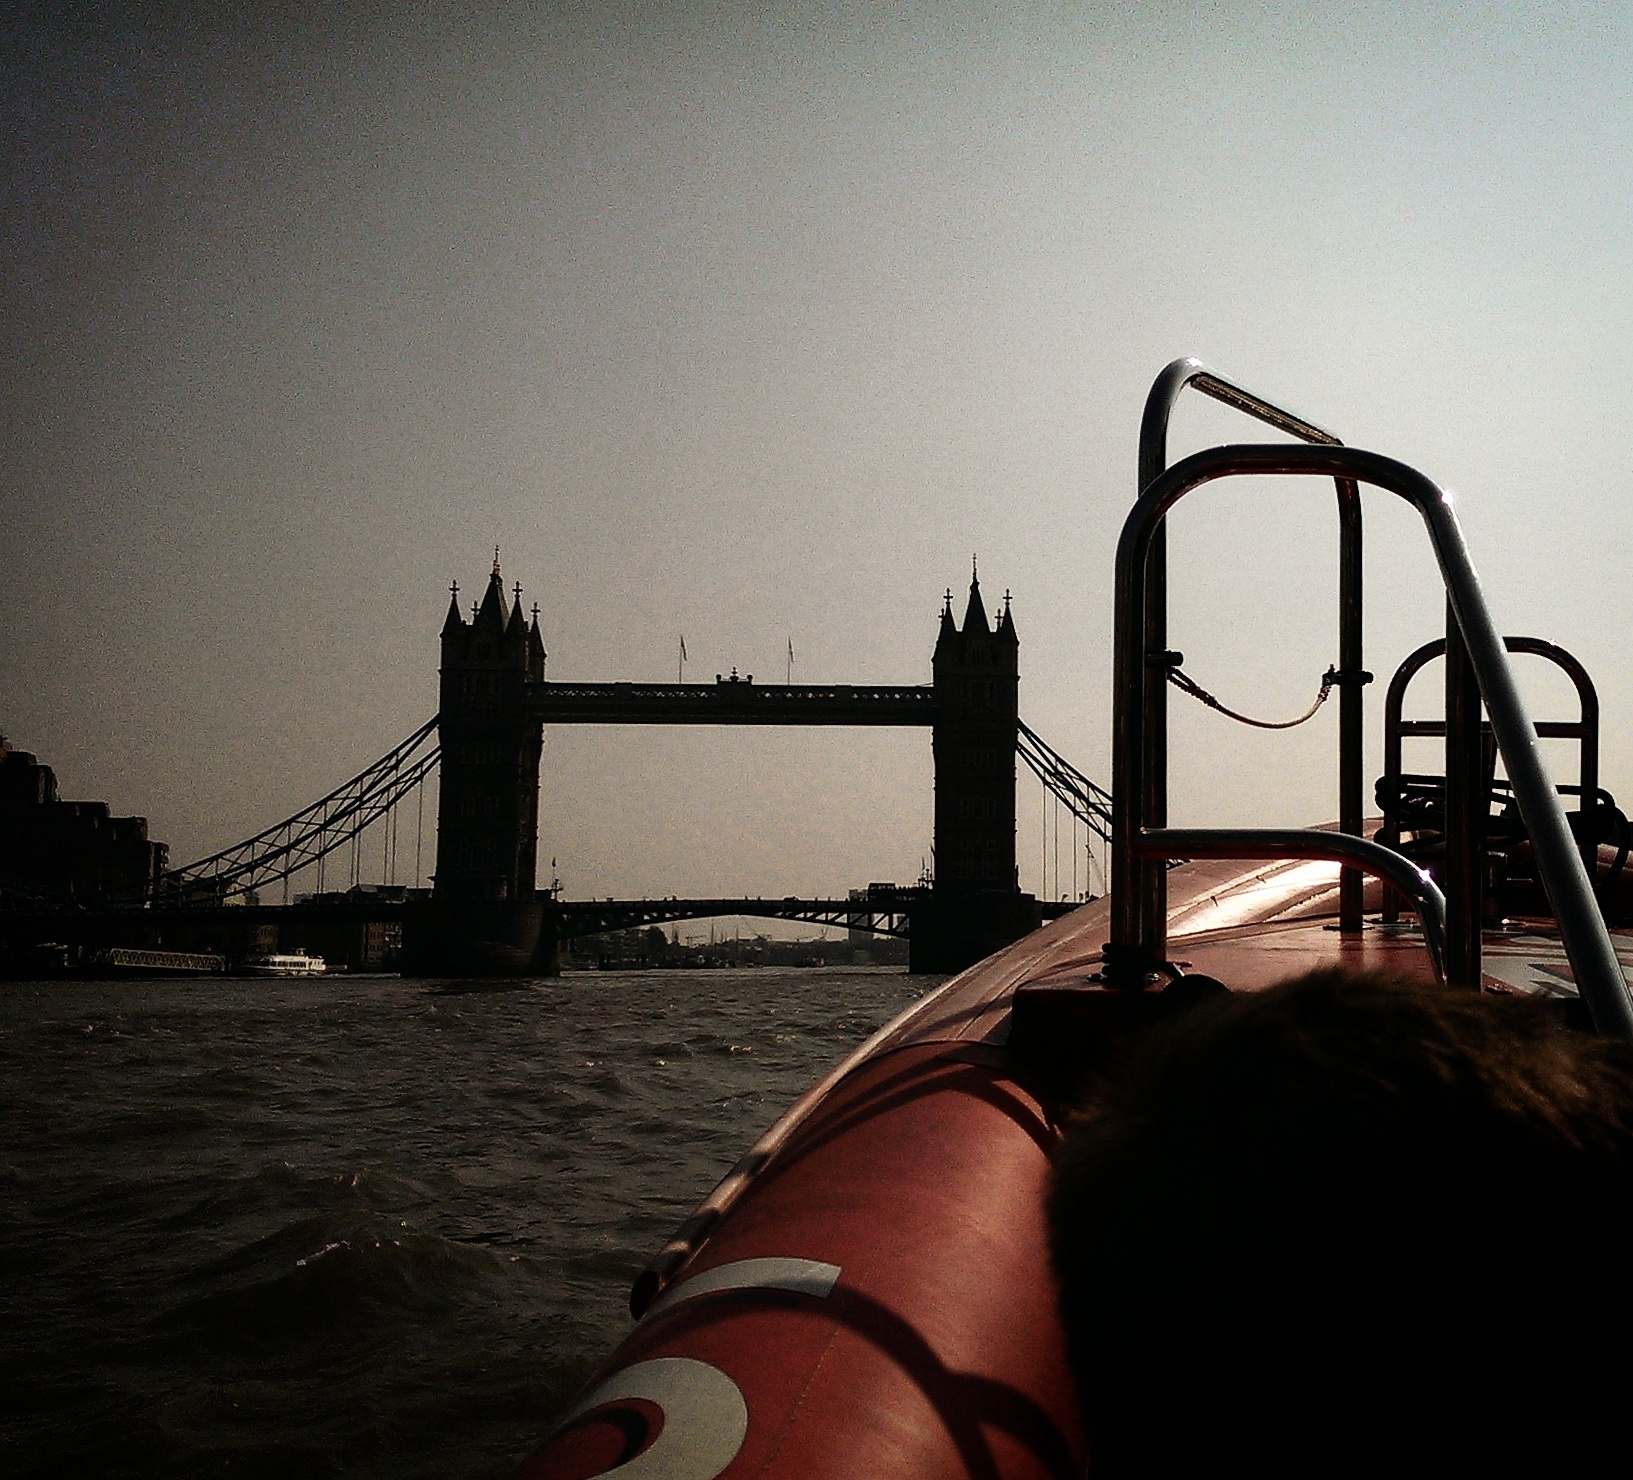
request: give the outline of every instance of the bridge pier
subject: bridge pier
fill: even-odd
[[[935,891],[909,910],[909,971],[913,973],[956,973],[1038,928],[1042,922],[1041,905],[1035,896],[1011,891],[987,891],[959,896]]]
[[[540,923],[532,954],[532,962],[529,975],[537,977],[555,977],[561,975],[562,939],[560,909],[553,897],[540,895]]]
[[[548,897],[527,901],[431,901],[408,914],[403,925],[403,974],[418,977],[459,976],[502,977],[550,976],[559,974],[559,949]]]

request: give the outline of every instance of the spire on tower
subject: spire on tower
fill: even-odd
[[[991,631],[980,591],[974,556],[972,556],[972,576],[969,598],[963,623],[962,630],[967,634],[975,630],[986,632]]]
[[[1011,611],[1011,593],[1006,589],[1004,596],[1004,603],[995,630],[998,637],[1012,644],[1018,644],[1018,636],[1015,629]]]
[[[957,628],[952,608],[952,594],[949,586],[945,593],[943,606],[940,613],[937,646],[939,652],[945,645],[955,640],[957,635]]]
[[[483,625],[490,627],[497,633],[504,633],[509,614],[496,550],[496,559],[476,620]]]
[[[534,603],[532,609],[532,621],[527,633],[532,674],[535,679],[542,678],[547,655],[543,644],[539,626],[539,605]]]
[[[450,635],[457,631],[463,630],[464,624],[459,611],[458,598],[459,587],[457,581],[450,584],[451,601],[442,633],[443,637]]]

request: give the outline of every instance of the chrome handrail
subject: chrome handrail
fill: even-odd
[[[1336,479],[1339,520],[1339,739],[1338,824],[1341,831],[1357,836],[1362,834],[1364,799],[1363,716],[1361,688],[1372,677],[1363,671],[1362,586],[1362,519],[1359,491],[1353,479]],[[1341,446],[1343,441],[1331,431],[1242,386],[1192,356],[1172,361],[1155,379],[1146,400],[1140,429],[1138,479],[1141,492],[1167,467],[1167,434],[1172,411],[1181,393],[1188,387],[1307,443]],[[1148,814],[1153,826],[1166,822],[1167,724],[1166,695],[1160,686],[1148,692],[1146,723]],[[1159,528],[1151,546],[1146,621],[1146,652],[1166,655],[1166,529]],[[1346,866],[1340,876],[1340,930],[1355,933],[1362,928],[1361,875]],[[1166,912],[1166,886],[1160,884],[1152,904],[1159,918]]]
[[[1156,860],[1211,858],[1262,860],[1325,860],[1359,868],[1386,880],[1415,902],[1437,975],[1444,979],[1446,971],[1446,898],[1430,874],[1397,851],[1367,839],[1339,832],[1300,829],[1227,829],[1166,828],[1145,830],[1135,842],[1139,855]]]
[[[1194,357],[1183,357],[1172,362],[1157,376],[1147,397],[1142,417],[1139,447],[1139,479],[1142,490],[1166,469],[1166,434],[1172,411],[1182,391],[1189,387],[1310,444],[1344,445],[1336,434],[1246,389]]]
[[[1633,1003],[1551,778],[1543,767],[1537,738],[1488,608],[1448,495],[1419,471],[1381,454],[1331,445],[1231,445],[1198,452],[1164,471],[1143,491],[1124,523],[1117,551],[1115,596],[1112,939],[1107,954],[1107,969],[1129,980],[1156,968],[1166,957],[1166,919],[1150,905],[1159,896],[1164,871],[1156,855],[1174,841],[1147,812],[1145,715],[1152,676],[1145,640],[1150,552],[1164,517],[1181,498],[1205,483],[1232,476],[1323,476],[1369,484],[1393,493],[1416,508],[1425,522],[1446,589],[1451,637],[1458,637],[1479,690],[1474,707],[1477,734],[1479,697],[1483,697],[1579,990],[1600,1033],[1633,1040]],[[1447,934],[1453,941],[1473,920],[1477,985],[1479,911],[1471,889],[1449,901]],[[1333,834],[1311,834],[1310,849],[1330,848]]]

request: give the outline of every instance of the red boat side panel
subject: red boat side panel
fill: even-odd
[[[793,1477],[1063,1477],[1082,1474],[1085,1452],[1056,1312],[1042,1208],[1053,1130],[1036,1101],[1000,1071],[991,1052],[926,1045],[883,1055],[856,1072],[812,1115],[594,1384],[578,1412],[521,1472],[529,1480],[588,1476]],[[734,1427],[733,1389],[743,1404],[740,1432]]]

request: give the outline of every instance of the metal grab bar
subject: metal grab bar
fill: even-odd
[[[1535,723],[1539,738],[1565,738],[1578,740],[1578,784],[1584,812],[1598,795],[1599,703],[1595,686],[1585,667],[1568,650],[1541,638],[1506,635],[1503,640],[1506,651],[1543,657],[1563,671],[1571,680],[1578,696],[1579,716],[1578,720]],[[1403,773],[1403,737],[1442,737],[1447,733],[1445,720],[1402,721],[1404,695],[1415,676],[1430,662],[1446,653],[1445,638],[1438,638],[1419,646],[1400,663],[1386,690],[1384,713],[1383,768],[1380,786],[1386,794],[1394,795]],[[1591,881],[1597,860],[1597,846],[1590,836],[1578,845]],[[1376,839],[1387,846],[1399,846],[1399,829],[1387,815]],[[1384,919],[1395,919],[1393,900],[1385,898]]]
[[[1139,481],[1142,490],[1166,469],[1166,435],[1173,407],[1187,386],[1308,443],[1339,446],[1343,441],[1332,432],[1236,384],[1195,357],[1184,357],[1169,363],[1154,381],[1143,410],[1139,448]]]
[[[1165,828],[1148,830],[1136,840],[1136,851],[1147,859],[1202,858],[1271,860],[1288,859],[1321,859],[1357,867],[1386,880],[1414,900],[1437,974],[1444,980],[1446,968],[1446,898],[1428,872],[1394,850],[1367,839],[1342,833],[1299,829],[1211,829]]]
[[[1145,714],[1152,675],[1144,642],[1150,551],[1164,517],[1181,498],[1202,484],[1235,475],[1323,476],[1370,484],[1395,494],[1416,508],[1426,525],[1447,593],[1449,612],[1486,706],[1578,987],[1601,1034],[1633,1040],[1633,1003],[1564,814],[1560,798],[1541,761],[1537,737],[1520,696],[1500,637],[1491,617],[1449,498],[1433,481],[1409,466],[1376,453],[1342,447],[1310,445],[1244,445],[1206,449],[1169,468],[1145,489],[1124,523],[1116,558],[1114,685],[1114,812],[1112,941],[1107,964],[1122,976],[1153,970],[1166,956],[1166,919],[1151,910],[1152,897],[1160,897],[1163,869],[1141,849],[1155,821],[1147,815]],[[1469,922],[1472,889],[1450,900],[1448,934],[1454,941]],[[1311,849],[1331,847],[1331,834],[1315,834]],[[1473,923],[1478,950],[1478,904],[1474,899]]]
[[[1362,514],[1358,487],[1352,478],[1335,479],[1340,525],[1339,576],[1339,768],[1338,824],[1341,831],[1360,837],[1363,825],[1364,785],[1362,685],[1371,678],[1363,670],[1362,597]],[[1334,433],[1234,382],[1192,356],[1170,362],[1151,385],[1142,416],[1139,446],[1138,479],[1141,492],[1167,467],[1167,433],[1173,407],[1187,386],[1307,443],[1343,446]],[[1148,822],[1155,827],[1166,823],[1167,727],[1166,692],[1148,690],[1145,729]],[[1159,526],[1151,546],[1145,624],[1147,653],[1166,653],[1166,530]],[[1340,930],[1357,933],[1362,926],[1361,875],[1346,866],[1340,876]],[[1150,904],[1160,921],[1166,914],[1166,885],[1160,885]]]

